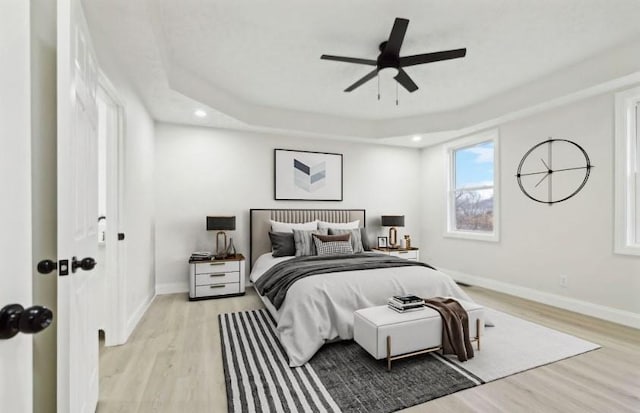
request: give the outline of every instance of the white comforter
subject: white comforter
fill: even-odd
[[[281,343],[288,354],[290,367],[301,366],[311,359],[326,341],[353,338],[354,310],[385,304],[391,295],[414,294],[422,297],[447,296],[472,301],[449,276],[441,272],[420,266],[401,267],[314,275],[297,281],[290,288],[283,304],[277,312],[277,329]],[[269,267],[287,258],[273,259],[270,254],[265,254],[257,260],[250,277],[255,282]],[[270,312],[275,310],[272,306]]]

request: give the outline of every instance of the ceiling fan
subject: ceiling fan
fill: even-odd
[[[408,56],[400,57],[400,51],[405,35],[408,26],[409,20],[402,18],[396,18],[388,40],[381,43],[379,46],[380,53],[376,60],[337,56],[323,54],[320,59],[375,66],[375,69],[344,90],[346,92],[351,92],[379,74],[388,74],[393,77],[401,85],[410,92],[416,91],[418,87],[403,68],[405,67],[465,57],[466,53],[466,48],[465,48]]]

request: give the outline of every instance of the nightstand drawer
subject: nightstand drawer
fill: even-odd
[[[240,267],[239,261],[221,261],[217,262],[195,263],[195,274],[207,274],[216,273],[235,272],[239,271]]]
[[[240,282],[240,273],[236,271],[234,272],[218,272],[203,274],[196,274],[195,279],[196,286],[208,285],[213,284],[236,283]]]
[[[418,254],[419,253],[415,250],[411,251],[390,251],[389,255],[412,260],[417,260]]]
[[[215,284],[200,286],[196,286],[195,291],[195,298],[202,297],[206,297],[220,295],[237,294],[241,291],[239,283],[220,284],[217,283]]]

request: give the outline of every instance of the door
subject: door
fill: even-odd
[[[59,412],[92,412],[96,409],[98,397],[98,338],[96,306],[92,305],[96,296],[94,275],[89,264],[73,270],[73,259],[95,258],[97,251],[98,204],[97,151],[97,115],[96,96],[97,70],[95,57],[80,0],[58,0],[57,58],[58,96],[58,261],[69,260],[68,276],[58,271],[58,332],[57,336],[58,370],[58,395],[57,406]]]
[[[21,0],[2,0],[0,4],[0,61],[4,62],[0,67],[0,192],[0,258],[3,264],[0,270],[0,308],[15,303],[26,307],[32,300],[31,233],[30,104],[30,49],[29,2]],[[32,412],[32,335],[19,334],[12,338],[0,341],[0,410],[8,412]]]

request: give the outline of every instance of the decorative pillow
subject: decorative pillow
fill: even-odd
[[[371,247],[370,246],[368,237],[367,232],[365,227],[361,227],[360,229],[361,235],[361,240],[364,252],[365,251],[371,251]]]
[[[361,232],[359,228],[355,229],[341,229],[332,228],[328,231],[332,235],[350,234],[351,242],[353,253],[360,253],[364,252],[362,241]]]
[[[347,234],[337,235],[328,235],[312,234],[315,243],[315,239],[318,239],[323,242],[336,241],[350,241],[351,234],[349,233],[345,233]]]
[[[321,256],[328,255],[341,255],[354,254],[350,241],[330,241],[324,242],[317,237],[313,237],[315,242],[317,251],[317,255]]]
[[[318,222],[317,220],[309,222],[303,223],[286,223],[270,220],[272,232],[285,232],[292,233],[293,229],[302,230],[313,230],[318,229]]]
[[[328,229],[304,230],[293,229],[293,233],[295,245],[295,256],[302,256],[317,255],[315,244],[312,239],[312,234],[328,235]]]
[[[318,221],[318,228],[325,228],[330,229],[328,228],[343,229],[355,229],[359,228],[360,220],[350,222],[346,223],[338,223],[332,222]]]
[[[269,232],[269,236],[271,240],[272,248],[272,256],[274,257],[295,256],[295,245],[293,233],[287,232]]]

